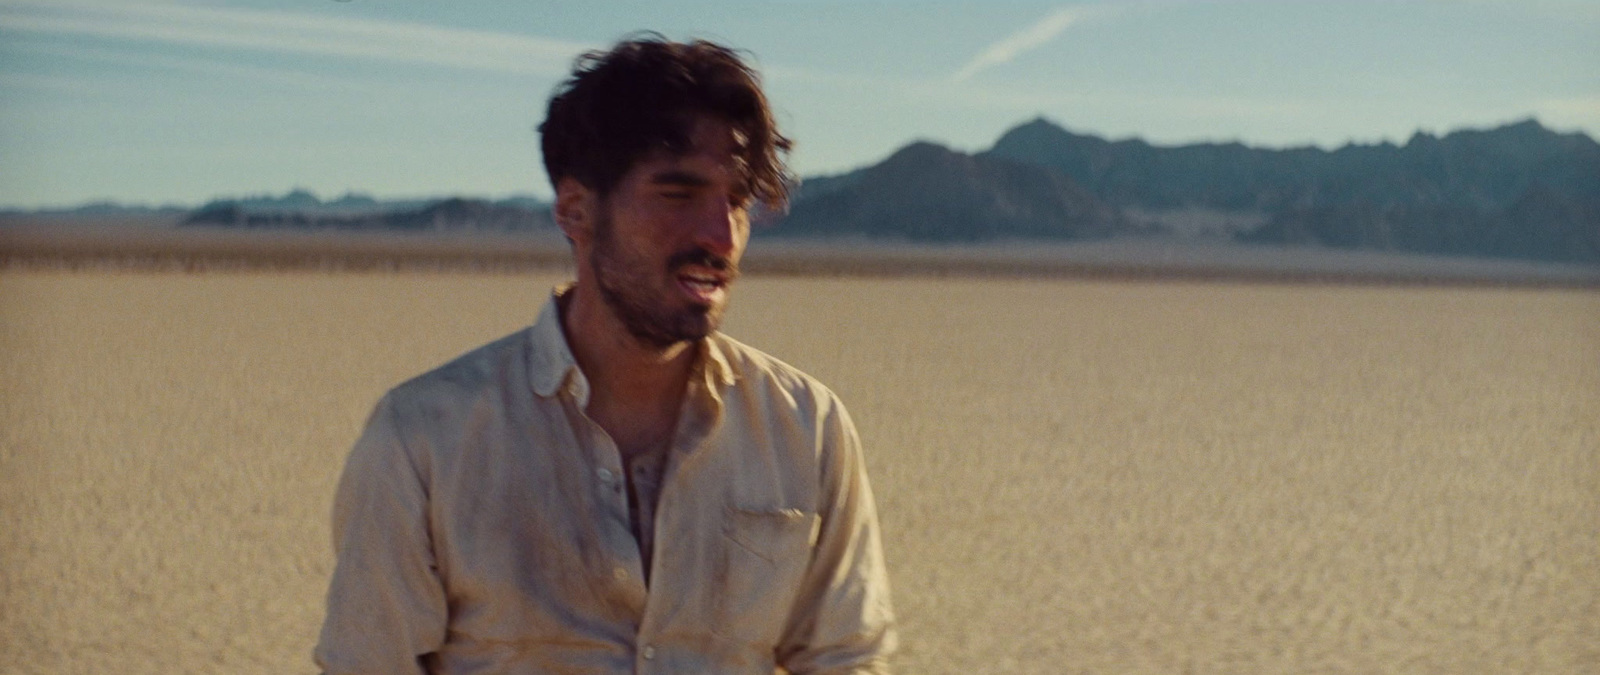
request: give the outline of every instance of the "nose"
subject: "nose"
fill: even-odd
[[[732,257],[742,246],[748,234],[748,216],[745,209],[734,205],[723,199],[707,199],[708,203],[697,220],[695,230],[695,244],[716,255],[723,257]]]

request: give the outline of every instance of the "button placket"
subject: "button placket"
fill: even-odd
[[[579,442],[586,450],[599,492],[598,502],[602,512],[609,516],[607,523],[601,525],[601,537],[610,562],[609,576],[612,582],[631,588],[637,586],[642,590],[642,577],[632,571],[638,554],[629,555],[631,549],[636,551],[630,531],[626,490],[626,476],[618,449],[603,429],[583,412],[579,401],[574,400],[572,413]],[[580,390],[572,393],[577,394],[587,393]]]

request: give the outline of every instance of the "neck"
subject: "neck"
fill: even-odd
[[[593,284],[580,281],[562,300],[562,327],[574,357],[590,385],[589,414],[615,436],[623,420],[665,420],[670,424],[679,409],[696,352],[696,344],[681,342],[662,347],[646,343],[629,333],[601,297]]]

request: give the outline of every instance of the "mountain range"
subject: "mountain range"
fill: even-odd
[[[1555,133],[1532,119],[1486,130],[1461,130],[1439,137],[1419,132],[1404,144],[1349,145],[1331,151],[1313,147],[1265,150],[1231,142],[1162,147],[1137,139],[1114,141],[1076,133],[1040,118],[1009,129],[989,150],[969,155],[927,142],[913,143],[878,164],[847,173],[805,180],[786,220],[770,236],[851,233],[925,241],[969,241],[1002,238],[1072,238],[1160,234],[1274,244],[1320,245],[1343,248],[1591,263],[1600,262],[1600,144],[1582,133]]]
[[[1331,150],[1314,147],[1271,149],[1221,142],[1159,147],[1137,138],[1114,140],[1073,132],[1041,117],[1009,129],[987,150],[969,154],[927,141],[912,142],[876,164],[841,174],[809,177],[800,183],[786,216],[774,227],[758,229],[758,236],[801,238],[844,235],[899,241],[965,243],[1000,240],[1070,241],[1127,237],[1305,246],[1591,264],[1600,263],[1600,145],[1583,133],[1557,133],[1531,119],[1484,130],[1458,130],[1439,137],[1418,131],[1405,143],[1350,144]],[[529,231],[553,227],[548,203],[527,195],[497,200],[465,198],[382,200],[354,193],[326,201],[298,188],[284,195],[215,200],[185,215],[182,225],[248,228],[487,232]],[[63,213],[101,215],[117,212],[116,204],[96,203]]]

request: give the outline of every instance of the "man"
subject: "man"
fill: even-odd
[[[492,343],[389,391],[351,452],[335,498],[334,543],[338,558],[316,660],[329,673],[774,673],[882,673],[895,640],[877,522],[856,433],[838,398],[808,375],[716,332],[749,235],[749,210],[757,201],[781,209],[788,184],[782,158],[790,143],[777,131],[755,75],[726,47],[645,38],[584,56],[553,98],[541,132],[546,166],[556,190],[555,217],[574,248],[576,282],[554,292],[532,327]]]

